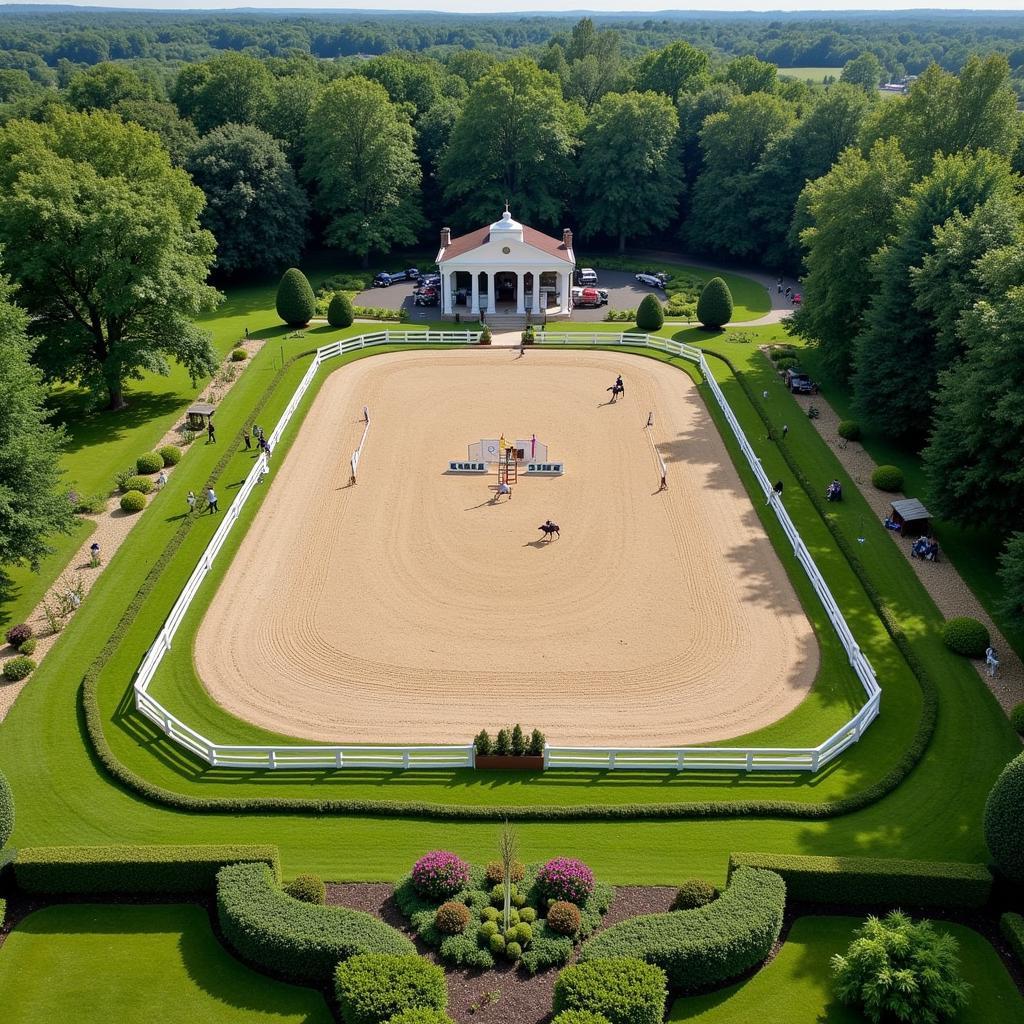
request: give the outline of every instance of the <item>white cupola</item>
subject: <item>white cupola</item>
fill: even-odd
[[[489,229],[492,240],[496,241],[506,239],[523,242],[523,225],[513,219],[506,203],[506,208],[500,220],[491,224]]]

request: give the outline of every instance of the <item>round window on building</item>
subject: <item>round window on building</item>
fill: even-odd
[[[502,253],[506,255],[510,254],[511,250],[510,247],[507,246],[502,248]]]

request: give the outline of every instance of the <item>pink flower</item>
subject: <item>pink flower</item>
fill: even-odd
[[[594,887],[594,878],[592,870],[584,863],[576,859],[560,857],[548,861],[538,873],[538,881],[542,891],[547,898],[569,902],[579,905],[589,897]]]
[[[450,851],[439,850],[430,852],[419,859],[413,867],[411,875],[414,888],[423,897],[434,900],[443,901],[464,888],[469,882],[470,869],[468,864]]]

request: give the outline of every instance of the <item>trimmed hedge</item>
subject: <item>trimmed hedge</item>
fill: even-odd
[[[582,962],[598,961],[607,957],[634,956],[663,969],[673,989],[683,992],[694,992],[716,987],[750,970],[767,957],[781,930],[786,897],[786,884],[775,872],[739,866],[732,875],[730,884],[717,900],[703,907],[689,910],[639,916],[622,922],[597,935],[583,946],[580,958]]]
[[[444,1011],[422,1007],[404,1010],[390,1018],[388,1024],[456,1024]]]
[[[276,877],[265,864],[241,863],[222,868],[217,875],[216,900],[219,926],[227,942],[243,959],[266,973],[288,980],[322,987],[329,983],[339,962],[363,953],[413,954],[414,945],[398,931],[366,913],[344,908],[303,903],[290,897],[279,887]]]
[[[673,901],[671,909],[675,911],[693,909],[708,905],[720,896],[717,887],[702,879],[695,878],[685,881],[679,888]]]
[[[382,953],[364,953],[353,956],[338,966],[335,973],[335,989],[342,1020],[347,1024],[381,1024],[397,1014],[416,1009],[443,1011],[447,1008],[447,991],[444,973],[441,968],[416,954],[399,955]]]
[[[163,845],[151,846],[120,845],[97,847],[41,847],[20,849],[14,863],[16,883],[27,892],[56,895],[90,895],[131,893],[164,894],[179,893],[196,894],[213,891],[218,872],[226,865],[239,863],[264,867],[278,878],[280,872],[278,849],[273,846],[240,845],[180,846]]]
[[[13,795],[5,775],[0,770],[0,848],[4,847],[9,840],[14,828],[15,810]]]
[[[1024,883],[1024,831],[1020,825],[1024,820],[1024,753],[1009,762],[995,782],[986,802],[983,820],[985,841],[993,860],[1001,872],[1016,883]]]
[[[1018,961],[1024,966],[1024,917],[1016,913],[1004,913],[1000,918],[1000,932],[1007,942]]]
[[[551,1024],[610,1024],[608,1018],[599,1013],[582,1010],[565,1010],[552,1019]]]
[[[744,867],[770,870],[783,877],[789,898],[814,903],[844,903],[868,905],[891,905],[919,907],[978,908],[987,904],[994,880],[988,869],[980,864],[937,862],[872,858],[811,856],[738,852],[730,854],[729,877],[737,870]]]
[[[328,324],[334,328],[347,328],[353,323],[354,317],[353,305],[348,295],[343,292],[336,292],[332,297],[328,307],[327,314]]]
[[[888,492],[896,492],[902,489],[904,482],[904,474],[900,468],[892,465],[880,465],[872,472],[871,481],[874,487],[880,490]]]
[[[247,351],[242,347],[238,347],[232,350],[230,357],[232,362],[240,362],[245,361],[248,357]]]
[[[318,875],[312,874],[301,874],[284,886],[284,892],[292,898],[305,903],[323,905],[326,899],[326,885]]]
[[[288,269],[282,277],[277,289],[275,306],[279,317],[284,323],[297,328],[305,327],[316,313],[316,298],[307,278],[299,269],[294,267]]]
[[[1024,702],[1016,705],[1012,710],[1010,716],[1010,720],[1013,728],[1019,735],[1024,736]]]
[[[136,467],[138,474],[143,475],[157,473],[164,467],[164,460],[159,452],[154,451],[145,453],[137,458],[136,463]]]
[[[171,467],[177,465],[181,460],[183,453],[181,447],[174,445],[165,445],[158,450],[158,454],[161,456],[164,467]]]
[[[131,514],[140,512],[146,507],[146,499],[142,492],[135,490],[130,490],[121,496],[119,505],[122,511]]]
[[[706,329],[721,329],[732,319],[734,304],[731,292],[723,278],[719,277],[713,277],[705,284],[700,294],[696,307],[696,318]]]
[[[559,1015],[572,1011],[583,1011],[601,1016],[614,1024],[662,1024],[667,996],[666,975],[664,971],[635,957],[615,956],[567,967],[560,974],[555,984],[553,1006],[554,1012]]]
[[[149,494],[153,489],[154,485],[152,480],[147,476],[141,476],[137,475],[125,478],[121,486],[122,492],[126,493],[132,491],[137,491],[143,494]]]
[[[637,309],[636,318],[637,326],[642,330],[650,332],[659,330],[663,327],[665,318],[663,305],[654,294],[648,294],[641,301]]]
[[[859,422],[854,420],[843,420],[838,423],[837,432],[840,437],[849,440],[857,441],[861,439],[862,433]]]
[[[13,682],[22,680],[28,677],[36,667],[36,662],[31,658],[26,655],[19,655],[4,662],[2,672],[4,679]]]
[[[962,616],[947,620],[942,626],[942,639],[948,649],[967,658],[981,658],[990,644],[990,635],[986,626],[974,618]]]

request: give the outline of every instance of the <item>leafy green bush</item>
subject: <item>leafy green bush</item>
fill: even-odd
[[[999,603],[1000,608],[1008,618],[1020,620],[1024,615],[1024,532],[1019,531],[1012,534],[1005,542],[999,557],[998,579],[1004,591]]]
[[[217,875],[216,905],[221,934],[243,959],[269,973],[292,981],[322,986],[331,978],[336,965],[356,955],[365,953],[412,954],[415,947],[401,933],[368,914],[346,908],[308,904],[289,898],[278,885],[274,875],[265,864],[243,863],[222,868]]]
[[[416,954],[363,953],[354,956],[339,965],[335,973],[335,988],[343,1024],[381,1024],[402,1011],[424,1008],[445,1011],[447,1004],[447,990],[443,970]]]
[[[122,483],[121,487],[123,492],[136,491],[142,494],[149,494],[153,489],[153,483],[150,478],[146,476],[136,475],[125,479]]]
[[[122,511],[132,514],[142,511],[146,505],[145,495],[139,491],[130,489],[127,493],[123,494],[120,500],[120,507]]]
[[[608,1018],[598,1013],[582,1010],[566,1010],[556,1016],[552,1019],[551,1024],[610,1024]]]
[[[489,733],[485,730],[481,730],[474,739],[474,745],[477,754],[486,755],[490,754],[492,749],[492,742]]]
[[[330,326],[334,328],[347,328],[353,323],[354,317],[353,305],[348,295],[343,292],[336,292],[331,299],[327,311],[327,319]]]
[[[237,347],[231,351],[230,359],[234,362],[240,362],[244,361],[248,358],[248,354],[245,348],[241,347]]]
[[[796,358],[784,357],[776,361],[775,365],[777,370],[781,372],[794,368],[799,364]]]
[[[942,639],[946,646],[955,653],[971,658],[978,658],[983,656],[990,643],[990,635],[986,626],[974,618],[963,616],[947,620],[942,627]]]
[[[492,936],[499,933],[499,927],[497,921],[493,920],[485,920],[480,926],[478,930],[478,934],[483,940],[488,941]]]
[[[8,629],[5,635],[6,642],[16,650],[20,650],[23,644],[33,636],[33,629],[31,625],[26,623],[21,623],[13,626]]]
[[[154,451],[145,453],[137,458],[136,463],[136,469],[138,474],[143,475],[151,474],[159,472],[164,466],[164,460],[159,452]]]
[[[9,840],[14,828],[15,811],[12,791],[4,774],[0,771],[0,850],[4,847]]]
[[[494,754],[501,756],[506,756],[511,753],[510,732],[506,727],[499,730],[496,738],[494,748]]]
[[[581,920],[579,908],[575,904],[565,901],[555,901],[548,909],[546,920],[548,928],[559,934],[573,936],[579,931]]]
[[[493,885],[503,884],[503,866],[501,861],[493,860],[486,865],[485,872],[486,880]],[[525,874],[525,869],[523,863],[515,859],[511,865],[510,874],[512,883],[521,882]]]
[[[1014,729],[1019,735],[1024,736],[1024,702],[1021,702],[1012,709],[1010,716],[1011,723]]]
[[[871,481],[874,487],[880,490],[888,492],[896,492],[902,489],[904,482],[904,476],[902,470],[898,467],[890,465],[880,465],[872,472]]]
[[[279,875],[278,849],[273,846],[238,845],[182,846],[142,846],[120,845],[96,847],[41,847],[20,849],[14,864],[14,874],[18,885],[27,892],[51,895],[97,895],[127,893],[164,894],[195,894],[213,892],[218,872],[224,865],[244,863],[257,864]]]
[[[676,911],[693,909],[705,906],[718,898],[719,893],[716,887],[702,879],[695,879],[686,880],[679,888],[673,901],[671,909]]]
[[[772,870],[783,878],[789,898],[812,903],[846,903],[850,904],[981,908],[988,902],[992,888],[992,877],[986,866],[979,864],[917,861],[875,858],[812,856],[737,852],[729,856],[729,879],[741,867]]]
[[[425,1007],[416,1007],[399,1012],[389,1019],[388,1024],[456,1024],[446,1013],[439,1010]]]
[[[986,802],[983,821],[986,844],[994,862],[1001,872],[1016,883],[1024,883],[1024,830],[1020,827],[1024,817],[1024,753],[1009,762],[993,785]]]
[[[859,422],[852,420],[843,420],[838,424],[837,431],[838,435],[843,438],[849,440],[856,441],[860,440],[862,433]]]
[[[636,317],[637,327],[644,331],[653,332],[660,330],[664,324],[664,310],[661,303],[654,294],[648,294],[642,300],[637,308]]]
[[[37,645],[37,638],[31,637],[21,644],[18,651],[22,654],[30,656],[34,653]]]
[[[532,756],[543,756],[544,750],[546,743],[546,738],[544,734],[541,730],[534,728],[531,733],[527,753]]]
[[[557,1015],[570,1010],[587,1011],[601,1015],[613,1024],[662,1024],[667,994],[666,975],[661,969],[636,958],[616,956],[570,966],[561,972],[555,984],[553,1008]]]
[[[434,923],[439,932],[448,935],[456,935],[465,932],[470,922],[471,916],[469,909],[465,904],[452,901],[448,901],[440,905],[435,914]]]
[[[499,955],[504,953],[506,944],[504,935],[496,932],[495,934],[491,935],[488,941],[489,949],[490,953],[494,955]]]
[[[326,900],[326,885],[318,875],[312,874],[301,874],[284,886],[284,892],[292,898],[306,903],[324,905]]]
[[[513,961],[517,960],[521,957],[523,950],[522,945],[516,940],[514,939],[510,941],[506,941],[505,954],[508,959]]]
[[[183,453],[181,448],[175,445],[166,445],[161,447],[158,451],[163,463],[163,467],[171,467],[177,465],[181,460]]]
[[[672,988],[687,992],[715,987],[749,970],[765,959],[781,930],[787,888],[779,875],[769,871],[740,866],[733,873],[729,885],[715,902],[696,909],[635,917],[612,926],[586,943],[581,950],[580,961],[589,962],[612,956],[635,956],[665,969]]]
[[[844,955],[836,954],[832,961],[835,992],[841,1002],[856,1009],[875,1024],[884,1020],[940,1022],[954,1018],[968,1002],[969,987],[959,976],[958,944],[952,936],[936,931],[930,921],[914,922],[900,911],[893,911],[883,919],[869,917]]]
[[[79,495],[75,495],[72,502],[74,514],[83,515],[94,515],[102,513],[106,509],[107,501],[107,493],[98,492],[93,494],[84,496]]]
[[[1000,918],[1000,932],[1010,947],[1019,962],[1024,966],[1024,917],[1016,913],[1003,913]]]
[[[3,667],[3,676],[8,681],[19,681],[25,679],[36,667],[36,662],[31,658],[24,655],[19,655],[4,662]]]
[[[708,281],[702,290],[696,306],[696,313],[697,319],[706,329],[719,329],[725,326],[732,318],[734,306],[733,298],[726,282],[721,277],[714,277]]]
[[[517,756],[521,756],[525,755],[527,748],[527,741],[520,724],[516,723],[513,728],[510,739],[510,747],[512,755]]]
[[[290,268],[284,273],[279,284],[276,295],[276,310],[281,320],[286,324],[293,327],[305,327],[316,312],[316,299],[308,280],[298,268]]]
[[[532,925],[537,919],[537,912],[533,907],[524,906],[519,912],[520,920],[525,923]]]

